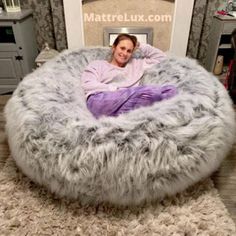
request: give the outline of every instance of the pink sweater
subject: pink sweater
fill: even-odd
[[[82,82],[82,86],[85,92],[86,98],[90,95],[98,92],[107,91],[114,91],[121,88],[125,88],[133,86],[138,86],[145,69],[146,69],[166,58],[166,55],[162,51],[147,44],[140,44],[139,49],[143,52],[144,58],[137,59],[133,58],[127,63],[125,67],[119,67],[109,63],[105,60],[97,60],[90,63],[85,69],[83,73],[81,78]]]

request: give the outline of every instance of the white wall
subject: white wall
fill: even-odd
[[[175,0],[175,7],[174,18],[173,23],[171,40],[170,47],[170,52],[176,54],[174,55],[182,56],[186,56],[189,35],[190,31],[192,14],[194,2],[194,0]]]
[[[185,56],[186,54],[189,34],[191,22],[193,6],[194,4],[194,0],[175,0],[175,11],[174,15],[172,31],[170,48],[170,52],[178,56]],[[84,46],[84,36],[83,23],[82,4],[82,0],[63,0],[64,5],[65,17],[66,28],[68,48],[71,49],[79,48]]]
[[[82,0],[63,0],[65,19],[66,29],[68,48],[71,49],[78,48],[84,46],[84,31],[83,27]]]

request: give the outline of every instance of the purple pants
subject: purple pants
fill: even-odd
[[[151,85],[149,86],[141,86],[121,89],[116,91],[100,92],[89,96],[87,100],[87,107],[96,118],[98,118],[101,116],[117,116],[122,113],[126,113],[132,110],[143,106],[147,106],[151,105],[155,102],[170,98],[177,94],[177,88],[171,85],[165,85],[161,87]]]

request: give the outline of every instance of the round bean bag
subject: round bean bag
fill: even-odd
[[[46,187],[58,196],[80,201],[87,204],[106,202],[120,205],[139,204],[163,198],[181,191],[208,176],[219,167],[221,162],[231,148],[235,137],[235,118],[232,103],[227,92],[217,78],[210,74],[193,60],[188,58],[179,58],[170,56],[165,60],[147,70],[143,76],[141,83],[161,85],[167,84],[176,85],[179,94],[170,99],[155,103],[151,106],[137,109],[117,117],[102,117],[96,120],[86,106],[86,101],[80,82],[81,73],[87,64],[93,60],[108,58],[110,50],[106,48],[85,48],[79,50],[65,51],[56,58],[36,70],[24,78],[5,107],[6,129],[11,153],[17,164],[24,174],[37,183]],[[134,57],[142,57],[142,53],[137,51]]]

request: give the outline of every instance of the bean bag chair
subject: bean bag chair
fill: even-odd
[[[22,172],[35,182],[47,188],[58,196],[80,201],[85,204],[98,204],[104,202],[120,205],[129,205],[145,203],[175,194],[205,178],[218,168],[223,159],[231,149],[235,136],[235,118],[232,103],[227,92],[217,78],[210,74],[195,61],[188,58],[181,58],[170,56],[165,60],[147,70],[143,76],[142,83],[159,85],[170,84],[176,86],[178,90],[178,95],[170,99],[155,103],[151,106],[137,109],[117,117],[102,117],[96,120],[86,106],[86,102],[80,81],[81,74],[86,65],[93,60],[108,58],[110,50],[106,48],[84,48],[78,50],[62,52],[59,56],[45,64],[24,78],[5,107],[6,131],[12,156]],[[134,57],[142,57],[142,53],[137,51]]]

